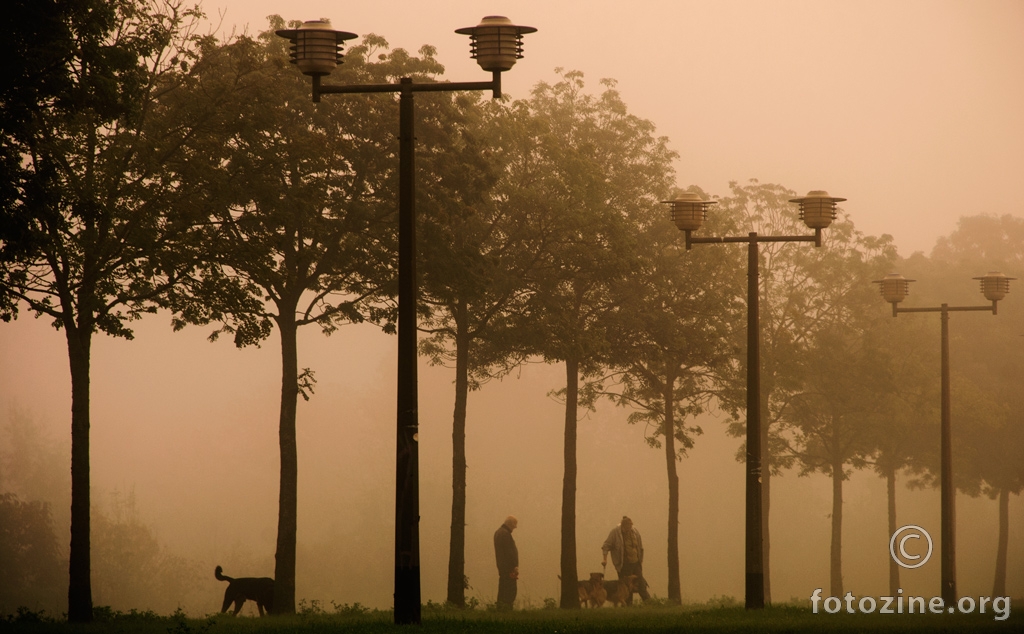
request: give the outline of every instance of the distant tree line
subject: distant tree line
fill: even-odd
[[[0,88],[3,135],[0,187],[0,319],[14,320],[22,309],[50,318],[67,340],[72,389],[68,619],[86,623],[93,611],[89,444],[90,347],[95,332],[132,339],[131,321],[163,308],[173,313],[173,328],[209,324],[241,346],[258,344],[277,330],[281,340],[280,477],[274,611],[294,613],[297,518],[296,399],[311,397],[316,376],[299,362],[296,329],[312,324],[328,335],[342,325],[369,322],[394,332],[396,283],[397,101],[384,94],[311,103],[305,79],[288,64],[286,43],[272,33],[286,24],[275,15],[267,32],[222,40],[195,32],[200,13],[177,0],[14,1],[18,20]],[[656,136],[653,123],[631,114],[610,80],[594,95],[578,71],[560,71],[556,84],[539,83],[527,99],[490,102],[471,94],[431,94],[418,100],[419,188],[422,355],[455,369],[451,524],[447,603],[465,606],[468,394],[531,358],[565,365],[564,468],[561,527],[561,608],[578,608],[576,546],[576,442],[578,413],[605,398],[632,409],[627,422],[646,424],[648,443],[664,452],[668,483],[668,599],[680,601],[678,549],[679,481],[676,466],[702,432],[694,418],[712,406],[733,414],[727,432],[742,435],[744,265],[735,249],[686,249],[660,202],[678,192],[667,138]],[[932,252],[900,261],[890,237],[865,236],[842,214],[820,249],[775,243],[762,249],[765,580],[770,601],[768,525],[771,479],[792,468],[833,478],[831,593],[842,596],[842,486],[853,470],[871,467],[888,482],[890,530],[896,526],[896,476],[925,487],[937,474],[937,344],[927,320],[893,319],[870,283],[898,266],[936,288],[953,289],[986,270],[1024,271],[1024,219],[970,216]],[[955,328],[958,488],[998,499],[1001,513],[996,589],[1005,583],[1008,497],[1024,488],[1022,398],[1019,388],[1024,352],[1007,343],[1022,314],[1012,301],[984,328]],[[733,185],[710,218],[708,232],[799,232],[786,187],[752,181]],[[371,34],[347,51],[337,82],[441,81],[444,73],[429,45],[412,55]],[[47,508],[5,494],[0,507],[15,526],[45,525]],[[52,551],[60,545],[45,541],[31,547]]]

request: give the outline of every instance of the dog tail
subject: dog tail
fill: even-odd
[[[215,576],[217,580],[231,582],[235,580],[230,577],[226,576],[222,574],[222,567],[218,565],[215,569]]]

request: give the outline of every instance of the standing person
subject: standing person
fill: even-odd
[[[511,532],[517,527],[518,521],[514,516],[508,516],[503,523],[494,533],[494,543],[496,560],[499,576],[497,603],[497,608],[511,610],[517,594],[518,564],[518,551]]]
[[[602,546],[603,559],[602,566],[606,566],[608,553],[612,553],[612,561],[620,580],[630,575],[636,575],[634,589],[646,603],[651,597],[647,591],[647,583],[643,577],[642,566],[644,551],[640,534],[633,526],[632,520],[624,515],[619,525],[613,528]],[[632,591],[627,601],[627,605],[632,605]]]

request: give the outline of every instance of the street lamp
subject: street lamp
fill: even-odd
[[[684,231],[687,251],[694,244],[744,242],[748,244],[748,302],[746,468],[746,496],[745,609],[762,609],[764,605],[764,580],[761,471],[762,467],[762,442],[760,368],[759,275],[759,242],[812,242],[819,248],[822,243],[822,230],[828,227],[836,216],[836,204],[847,199],[829,196],[825,191],[815,190],[802,197],[789,200],[799,205],[801,218],[808,227],[814,230],[814,235],[786,236],[760,236],[754,231],[743,237],[692,237],[692,233],[701,227],[706,217],[707,209],[717,202],[702,200],[697,194],[685,193],[675,199],[662,202],[671,206],[671,218],[680,230]]]
[[[1009,282],[1014,279],[999,272],[990,272],[984,276],[973,278],[981,281],[981,292],[992,305],[984,306],[950,306],[944,303],[937,307],[902,308],[897,306],[909,293],[909,283],[916,280],[909,280],[897,273],[888,274],[883,279],[872,282],[879,284],[883,299],[892,304],[893,318],[900,313],[925,312],[941,312],[941,402],[940,459],[941,549],[941,595],[946,605],[951,605],[956,601],[955,532],[955,495],[952,474],[950,379],[948,325],[950,311],[990,311],[993,315],[997,314],[997,302],[1005,297],[1009,290]]]
[[[396,92],[400,93],[399,238],[398,349],[395,538],[395,566],[394,621],[402,625],[421,622],[420,602],[418,448],[417,442],[418,422],[417,371],[415,249],[414,92],[491,90],[494,98],[501,98],[501,73],[511,68],[522,55],[522,35],[537,31],[532,27],[516,25],[503,16],[486,16],[478,26],[459,29],[455,33],[470,35],[471,55],[484,70],[492,73],[492,81],[466,82],[414,83],[411,77],[401,78],[398,83],[353,85],[324,85],[320,78],[331,73],[343,57],[341,49],[344,41],[357,37],[354,33],[333,30],[327,20],[308,21],[296,29],[283,29],[275,32],[291,42],[291,60],[305,74],[312,77],[312,100],[319,103],[322,94]]]

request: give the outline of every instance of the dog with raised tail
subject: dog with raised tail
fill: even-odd
[[[230,582],[225,592],[221,613],[227,612],[229,606],[234,603],[234,615],[238,614],[247,599],[256,602],[261,617],[273,610],[274,579],[267,577],[232,578],[222,574],[222,567],[218,565],[215,570],[215,576],[217,580]]]

